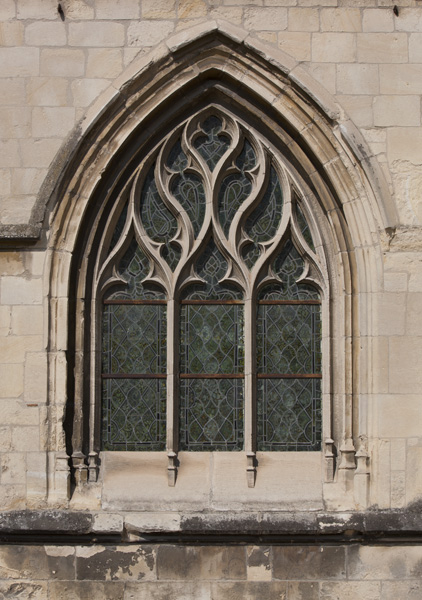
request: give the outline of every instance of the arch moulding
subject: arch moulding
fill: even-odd
[[[325,482],[332,486],[326,497],[334,507],[364,507],[367,501],[369,475],[367,449],[361,442],[369,434],[360,409],[360,391],[369,387],[358,365],[366,363],[369,374],[372,351],[370,345],[371,319],[365,320],[365,329],[359,321],[359,315],[371,311],[371,293],[376,289],[380,270],[379,251],[367,253],[366,248],[378,246],[378,231],[396,226],[396,212],[380,169],[359,132],[331,96],[290,57],[253,39],[245,32],[222,22],[209,22],[174,36],[131,65],[96,102],[62,147],[45,181],[26,232],[2,232],[9,237],[45,238],[48,251],[49,295],[49,492],[51,503],[68,502],[70,475],[68,461],[71,453],[75,472],[88,471],[89,459],[83,440],[85,428],[83,400],[78,397],[78,381],[72,381],[72,373],[84,359],[78,352],[69,307],[83,304],[88,283],[86,267],[93,243],[90,230],[99,220],[107,202],[157,141],[157,136],[167,132],[196,108],[215,103],[239,116],[246,115],[251,126],[264,131],[269,143],[277,147],[293,169],[314,213],[309,215],[324,251],[332,287],[328,303],[331,311],[330,326],[334,340],[327,352],[330,357],[339,356],[329,368],[328,377],[333,383],[327,394],[334,409],[325,412]],[[66,436],[63,423],[72,424]]]

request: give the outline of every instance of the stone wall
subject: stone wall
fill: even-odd
[[[266,545],[204,546],[198,545],[145,544],[116,546],[86,545],[7,546],[0,549],[0,592],[5,600],[17,598],[36,600],[254,600],[372,600],[419,600],[422,594],[421,572],[422,550],[420,546],[401,546],[399,559],[395,548],[379,546],[314,545],[276,546]]]

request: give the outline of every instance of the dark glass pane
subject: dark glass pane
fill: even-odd
[[[103,380],[102,399],[102,450],[144,450],[155,451],[166,450],[166,387],[165,380],[151,379],[109,379]]]
[[[181,346],[180,367],[181,373],[208,374],[235,374],[243,372],[244,360],[243,331],[243,306],[231,305],[182,305],[181,310]]]
[[[188,160],[182,149],[180,141],[177,141],[170,152],[167,162],[168,167],[173,171],[181,173],[184,171],[188,164]]]
[[[305,217],[298,204],[296,202],[296,216],[299,227],[304,238],[309,247],[315,252],[315,249],[311,233],[307,222]]]
[[[184,173],[179,176],[175,180],[171,191],[174,196],[179,202],[188,215],[193,227],[195,236],[199,234],[205,214],[205,193],[203,185],[198,176],[190,173]]]
[[[218,249],[212,239],[211,239],[204,251],[200,256],[196,264],[196,272],[198,276],[204,280],[205,284],[197,284],[189,286],[183,296],[184,299],[207,300],[211,299],[216,300],[242,299],[242,293],[233,286],[229,284],[220,284],[219,281],[225,276],[228,267],[227,262]]]
[[[149,272],[150,268],[148,259],[137,244],[136,240],[132,240],[131,244],[120,262],[118,268],[118,272],[127,283],[123,290],[115,292],[111,291],[111,293],[107,295],[107,299],[165,299],[164,293],[151,286],[144,286],[142,282]]]
[[[321,361],[320,342],[321,336],[320,305],[259,305],[257,323],[257,367],[259,373],[309,374],[321,372]]]
[[[259,379],[257,399],[258,411],[258,451],[317,451],[321,449],[321,382],[317,379]]]
[[[103,315],[103,351],[102,356],[104,373],[123,374],[166,373],[166,307],[162,305],[105,305]]]
[[[167,208],[161,198],[158,192],[154,176],[155,164],[147,174],[141,194],[141,205],[140,209],[142,222],[148,236],[154,241],[164,243],[166,251],[164,257],[173,271],[176,267],[181,255],[180,248],[175,244],[170,245],[170,240],[177,234],[177,222],[175,218]]]
[[[283,284],[274,284],[265,287],[259,295],[259,299],[264,300],[319,300],[319,293],[316,288],[308,284],[300,283],[296,283],[302,274],[304,269],[304,261],[290,240],[285,245],[282,251],[275,260],[273,266],[273,271],[281,280]]]
[[[226,451],[243,449],[243,380],[233,379],[216,380],[212,379],[195,379],[191,380],[183,379],[180,383],[180,450],[203,451]]]
[[[242,257],[249,269],[251,269],[259,258],[261,253],[258,244],[252,244],[248,243],[242,250]]]
[[[194,146],[206,162],[211,172],[229,147],[230,139],[225,135],[220,133],[222,126],[222,122],[217,116],[209,116],[203,123],[201,127],[205,135],[197,137],[194,142]]]
[[[244,147],[236,162],[239,172],[230,175],[223,180],[219,194],[219,217],[221,225],[226,236],[228,235],[231,223],[234,216],[243,202],[247,199],[251,192],[252,186],[250,178],[246,175],[246,171],[250,170],[255,164],[255,154],[252,147],[247,140],[245,140]]]

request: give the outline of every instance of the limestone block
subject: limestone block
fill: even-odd
[[[75,109],[71,107],[36,107],[33,109],[32,124],[32,130],[34,137],[44,138],[57,136],[58,137],[64,138],[74,125],[75,123]]]
[[[29,79],[26,87],[28,104],[35,106],[65,106],[68,100],[67,96],[68,88],[68,83],[67,79],[58,77],[35,77]]]
[[[210,591],[210,584],[207,582],[152,582],[138,583],[128,582],[125,587],[125,594],[128,599],[145,600],[161,600],[165,598],[173,600],[211,600]],[[233,600],[238,600],[233,596],[229,596]]]
[[[390,348],[389,360],[390,392],[405,394],[419,393],[422,385],[422,370],[420,367],[420,360],[422,349],[422,338],[406,336],[408,337],[402,337],[390,338],[389,346]],[[402,432],[400,437],[404,437]]]
[[[365,9],[363,13],[362,26],[363,32],[390,32],[394,31],[394,15],[390,8],[378,8],[376,9]]]
[[[315,6],[317,7],[322,6],[334,7],[338,5],[338,0],[302,0],[300,4],[304,7],[308,7]]]
[[[33,279],[31,280],[20,277],[3,277],[2,282],[0,296],[2,303],[11,305],[20,304],[39,304],[42,300],[42,283],[41,279]]]
[[[87,19],[94,19],[94,9],[89,0],[62,0],[62,5],[65,15],[66,19],[80,20]]]
[[[113,581],[102,582],[78,581],[51,581],[49,584],[49,596],[55,600],[123,600],[124,596],[125,583]]]
[[[0,346],[0,361],[4,362],[8,364],[14,363],[14,364],[23,362],[26,351],[38,351],[42,350],[42,340],[41,336],[9,336],[2,339],[2,343]]]
[[[47,22],[37,21],[39,22],[32,23],[26,26],[25,33],[25,41],[28,46],[61,46],[66,45],[66,28],[65,23]]]
[[[411,335],[422,336],[422,313],[421,309],[422,305],[422,293],[418,293],[414,292],[408,294],[407,306],[406,319],[406,334]]]
[[[30,194],[35,195],[37,194],[46,174],[46,169],[13,169],[12,185],[11,188],[14,195]]]
[[[247,577],[248,581],[270,581],[272,577],[271,566],[271,557],[270,555],[271,551],[270,547],[251,546],[247,548]]]
[[[6,452],[10,451],[11,447],[11,438],[12,430],[10,426],[0,426],[0,452]]]
[[[75,560],[75,551],[73,547],[61,546],[48,546],[11,545],[0,547],[0,578],[4,578],[28,580],[66,580],[74,578]],[[32,599],[33,596],[27,596]]]
[[[2,201],[0,207],[0,220],[2,224],[27,224],[30,218],[31,212],[37,196],[28,196],[12,196]]]
[[[312,37],[312,60],[319,62],[351,62],[355,61],[356,51],[356,45],[355,34],[349,33],[315,33]]]
[[[27,468],[26,476],[27,492],[29,496],[33,497],[38,496],[45,498],[47,490],[47,456],[45,452],[31,452],[26,454],[26,470]]]
[[[31,452],[40,450],[40,445],[39,426],[25,426],[19,425],[12,428],[11,436],[12,434],[11,444],[12,450],[19,452]],[[35,408],[32,408],[33,411],[39,411]]]
[[[1,383],[0,390],[0,398],[19,398],[23,392],[23,364],[0,364],[0,379]],[[3,418],[1,419],[6,422]]]
[[[422,417],[422,404],[418,395],[414,394],[410,394],[388,395],[379,395],[378,404],[379,436],[385,438],[401,438],[409,436],[416,436],[420,434],[420,425]]]
[[[181,527],[181,516],[177,513],[130,513],[125,515],[125,527],[128,531],[137,532],[147,532],[180,531]]]
[[[320,589],[320,600],[380,600],[380,582],[366,581],[358,581],[356,582],[322,582]]]
[[[98,97],[110,84],[109,80],[105,79],[79,79],[73,81],[71,85],[71,90],[73,98],[73,105],[79,107],[86,107]]]
[[[4,252],[0,253],[0,275],[18,275],[23,273],[25,269],[24,270],[23,258],[22,254],[18,252],[10,251],[12,252]]]
[[[207,6],[205,0],[180,0],[178,8],[178,15],[179,19],[193,19],[201,17],[205,17],[207,14]]]
[[[174,30],[174,23],[171,21],[165,20],[157,22],[157,21],[152,20],[148,21],[132,22],[128,28],[128,46],[145,46],[149,47],[157,44],[166,38]]]
[[[403,33],[362,33],[357,35],[357,53],[359,62],[378,63],[404,63],[408,61],[407,35]]]
[[[347,8],[343,7],[339,10],[338,8],[326,8],[322,9],[320,14],[321,26],[321,31],[356,32],[361,31],[361,14],[359,8]]]
[[[84,74],[85,66],[85,56],[82,50],[63,48],[43,49],[41,53],[40,71],[40,75],[60,77],[78,77]]]
[[[39,48],[12,47],[2,47],[0,50],[0,77],[24,77],[38,75],[39,71]]]
[[[210,19],[220,20],[224,20],[228,21],[233,24],[241,26],[243,19],[243,9],[239,7],[228,7],[222,6],[211,10],[210,15]]]
[[[395,27],[397,31],[402,31],[407,33],[416,32],[422,32],[422,14],[419,6],[414,8],[410,8],[404,7],[400,12],[400,19],[396,19],[395,23]]]
[[[92,530],[95,532],[105,532],[109,533],[116,532],[121,532],[123,528],[123,519],[122,515],[117,514],[113,513],[100,513],[96,515],[95,514],[94,518]]]
[[[224,580],[228,579],[241,580],[246,580],[246,550],[244,546],[188,546],[160,545],[157,549],[157,580],[186,580]]]
[[[339,95],[338,98],[345,111],[356,125],[362,127],[373,127],[373,108],[372,110],[373,100],[372,96],[345,95],[343,96]]]
[[[416,33],[409,36],[409,62],[414,63],[422,63],[422,34]]]
[[[123,58],[122,49],[112,48],[103,48],[99,49],[95,48],[88,51],[86,74],[87,78],[100,78],[111,79],[116,77],[121,73],[123,66]]]
[[[0,307],[0,336],[6,336],[10,334],[11,307],[4,305],[3,305],[1,306]]]
[[[18,46],[22,45],[23,41],[23,37],[24,27],[22,23],[15,21],[9,22],[0,22],[0,46]]]
[[[13,19],[16,15],[16,9],[15,0],[3,0],[0,4],[0,20],[4,21],[9,19]]]
[[[334,547],[326,546],[296,546],[292,547],[284,546],[275,546],[273,549],[273,575],[274,579],[288,580],[341,579],[345,579],[346,575],[345,552],[345,547],[341,546]]]
[[[0,169],[0,195],[8,195],[11,193],[12,171],[9,169]]]
[[[176,5],[175,0],[143,0],[141,9],[142,11],[142,19],[172,19],[176,17]]]
[[[287,583],[287,598],[291,598],[295,600],[319,600],[319,587],[318,582],[296,582],[292,581]]]
[[[378,331],[379,335],[403,335],[405,330],[406,295],[399,293],[385,293],[380,295],[378,302]]]
[[[406,500],[408,504],[415,502],[420,503],[422,498],[422,471],[421,466],[422,462],[422,446],[418,445],[410,446],[409,444],[407,451],[406,474]],[[419,430],[419,436],[420,434],[420,428]]]
[[[35,277],[42,276],[44,272],[44,266],[46,255],[43,250],[36,250],[32,251],[26,250],[23,257],[24,261],[25,269]]]
[[[390,292],[403,292],[407,291],[408,279],[407,273],[384,273],[384,287],[385,291]],[[408,322],[408,314],[405,321]],[[408,311],[409,309],[409,303],[408,305]],[[409,333],[409,331],[406,332]]]
[[[211,584],[211,600],[253,600],[257,599],[262,600],[271,600],[276,599],[285,600],[287,591],[287,583],[276,581],[270,582],[223,582]]]
[[[42,335],[43,331],[43,307],[40,305],[24,305],[26,306],[13,305],[11,313],[12,319],[11,321],[12,333],[17,336],[24,335]]]
[[[17,167],[21,166],[21,161],[19,153],[19,147],[17,139],[7,140],[0,140],[0,163],[4,169],[4,167]]]
[[[418,128],[392,127],[387,130],[388,158],[390,162],[397,160],[401,161],[406,160],[414,164],[422,164],[422,144],[420,144],[420,131]],[[422,285],[417,288],[411,288],[411,280],[409,283],[409,289],[412,291],[422,291]]]
[[[336,93],[336,69],[335,65],[326,63],[312,63],[308,65],[309,72],[320,84],[324,86],[329,93],[334,94]]]
[[[406,488],[405,481],[405,473],[397,471],[398,472],[392,472],[391,477],[391,508],[403,508],[405,505],[405,492]]]
[[[287,9],[278,7],[270,8],[251,8],[245,8],[244,19],[244,25],[245,29],[251,31],[271,30],[278,31],[285,30],[287,27]]]
[[[338,93],[345,94],[368,95],[379,94],[379,83],[378,70],[377,66],[373,65],[347,64],[337,65],[337,87]]]
[[[47,368],[47,357],[46,353],[27,353],[25,365],[25,387],[24,400],[29,404],[42,404],[47,402],[47,379],[48,375]]]
[[[62,139],[52,138],[46,138],[42,139],[36,139],[20,140],[20,147],[22,159],[22,166],[27,167],[45,168],[49,167],[62,142]]]
[[[400,599],[411,600],[419,600],[422,596],[422,584],[420,581],[411,580],[407,581],[386,581],[382,582],[381,597],[384,600],[396,600]]]
[[[405,469],[406,457],[406,439],[392,439],[390,449],[391,447],[391,470],[401,471]]]
[[[374,126],[419,126],[421,118],[420,101],[420,96],[392,96],[384,95],[374,99]]]
[[[289,31],[298,31],[302,32],[307,31],[311,32],[319,30],[319,11],[315,8],[299,8],[295,7],[288,10],[288,27]]]
[[[156,570],[155,566],[156,546],[135,546],[131,545],[114,547],[97,545],[92,547],[88,546],[84,547],[77,547],[76,552],[76,580],[118,580],[133,581],[142,580],[143,582],[156,580]]]
[[[17,0],[17,19],[32,19],[36,20],[47,19],[54,20],[58,19],[57,4],[56,0],[32,0],[29,2],[26,0]]]
[[[24,484],[26,480],[26,454],[22,453],[5,453],[1,455],[0,470],[1,468],[0,477],[0,481],[2,485],[7,484]]]
[[[0,105],[18,106],[25,104],[25,83],[24,79],[19,79],[3,78],[0,82]]]
[[[113,19],[117,20],[122,19],[137,19],[140,15],[140,4],[139,0],[115,0],[111,2],[108,0],[96,0],[95,4],[96,16],[97,19]]]
[[[23,426],[38,425],[39,421],[39,413],[38,408],[33,406],[29,407],[24,403],[16,399],[10,398],[6,400],[2,398],[0,401],[0,405],[2,409],[2,423],[9,425],[21,425]],[[16,382],[16,388],[22,385],[22,380]],[[3,367],[10,365],[3,365]]]
[[[124,45],[125,33],[124,27],[121,23],[107,22],[82,22],[78,23],[69,23],[69,46],[108,47],[120,47]]]
[[[413,94],[422,94],[422,64],[409,64],[407,65],[380,65],[380,88],[381,94],[402,94],[406,95]]]
[[[422,559],[422,548],[419,546],[402,546],[399,553],[397,547],[367,546],[356,546],[349,547],[348,564],[349,571],[348,576],[351,580],[373,579],[388,580],[403,579],[409,577],[419,577],[415,570]]]
[[[289,54],[297,60],[302,61],[306,61],[310,60],[311,54],[311,37],[309,33],[289,32],[282,32],[278,34],[278,47],[285,52]]]

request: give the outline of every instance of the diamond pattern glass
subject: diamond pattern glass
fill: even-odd
[[[221,133],[222,125],[222,120],[215,116],[209,116],[203,123],[201,128],[205,135],[197,137],[194,142],[194,146],[204,159],[212,172],[220,159],[228,149],[230,141],[228,137]]]
[[[181,450],[200,451],[238,451],[243,449],[243,381],[236,379],[182,379],[181,384],[180,419],[180,446]]]

